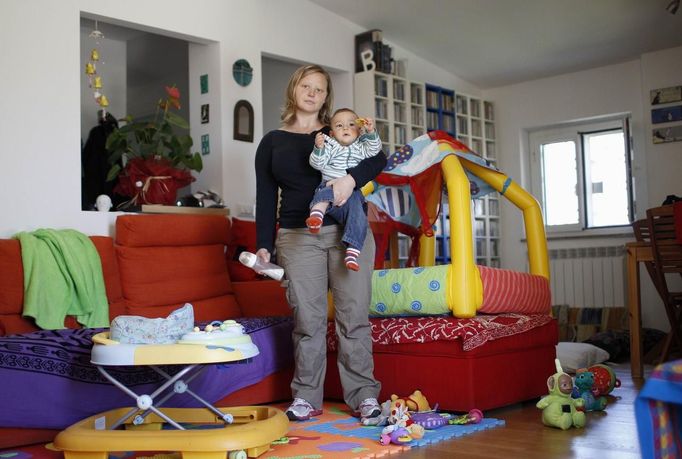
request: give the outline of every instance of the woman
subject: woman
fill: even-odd
[[[286,412],[290,420],[305,420],[322,413],[323,387],[326,365],[327,294],[331,288],[335,306],[336,331],[338,338],[338,364],[345,402],[363,418],[376,417],[381,413],[377,399],[381,384],[374,379],[371,336],[368,313],[371,290],[371,278],[375,244],[370,230],[367,234],[359,261],[361,268],[358,272],[346,269],[344,261],[345,247],[341,240],[343,230],[327,215],[319,232],[315,234],[309,232],[305,224],[312,196],[321,179],[320,173],[309,165],[309,157],[317,132],[329,133],[329,120],[333,102],[333,92],[329,74],[319,66],[309,65],[296,69],[287,86],[281,128],[267,133],[260,142],[256,154],[257,202],[256,214],[258,250],[256,254],[264,262],[269,261],[274,244],[277,249],[277,261],[285,270],[288,279],[287,296],[294,318],[293,342],[294,346],[295,372],[291,385],[294,401]],[[354,190],[374,178],[385,166],[386,158],[383,153],[363,161],[344,176],[328,182],[333,188],[335,205],[343,205]],[[279,213],[277,210],[278,190],[281,191]]]

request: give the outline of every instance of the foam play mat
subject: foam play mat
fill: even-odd
[[[379,442],[381,427],[362,426],[356,418],[352,416],[347,406],[341,403],[325,403],[322,415],[303,422],[291,422],[287,436],[273,443],[270,450],[258,457],[262,459],[350,459],[373,458],[385,456],[409,449],[428,445],[472,434],[483,430],[505,426],[504,420],[485,418],[478,424],[460,425],[446,425],[434,430],[426,430],[423,438],[404,445],[394,445],[382,446]],[[0,459],[23,459],[62,458],[62,454],[53,449],[51,444],[45,445],[34,445],[13,450],[0,451]],[[109,455],[109,459],[181,459],[181,454],[172,452],[116,452]],[[288,404],[274,405],[284,411]]]

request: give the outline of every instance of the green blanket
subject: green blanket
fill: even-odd
[[[33,232],[21,232],[14,236],[21,244],[22,259],[24,274],[24,302],[23,315],[34,318],[37,325],[43,329],[64,329],[64,320],[67,315],[75,315],[79,323],[87,327],[109,327],[108,305],[99,255],[93,243],[86,235],[74,230],[39,229]]]

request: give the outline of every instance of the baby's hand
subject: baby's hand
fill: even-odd
[[[322,132],[318,132],[316,135],[315,140],[315,147],[319,148],[317,149],[322,149],[324,146],[324,135]]]
[[[364,126],[367,133],[373,133],[375,130],[374,118],[364,118]]]

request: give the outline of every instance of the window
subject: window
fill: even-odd
[[[532,132],[530,136],[532,191],[541,204],[545,221],[549,232],[562,231],[573,231],[629,225],[632,220],[632,182],[630,174],[628,120],[623,117],[613,120],[558,127]]]

